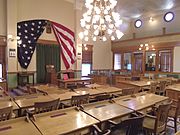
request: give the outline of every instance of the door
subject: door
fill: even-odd
[[[134,53],[134,64],[133,62],[134,68],[134,73],[138,73],[138,74],[143,72],[143,53]]]

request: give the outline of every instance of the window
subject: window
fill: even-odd
[[[156,52],[154,51],[147,51],[146,53],[145,66],[145,71],[155,71],[156,69]]]
[[[3,78],[3,66],[4,65],[0,64],[0,78]]]
[[[131,63],[132,65],[131,60],[131,53],[124,53],[124,69],[131,71]]]
[[[136,20],[134,25],[135,25],[136,28],[140,28],[142,26],[142,22],[139,18],[138,20]]]
[[[159,51],[159,61],[160,59],[159,67],[159,71],[164,72],[170,72],[171,70],[171,61],[172,57],[171,59],[172,54],[170,50],[162,50],[164,51]]]
[[[174,18],[174,13],[172,12],[167,12],[164,16],[164,20],[167,22],[171,22]]]
[[[93,47],[92,45],[87,45],[83,47],[82,50],[82,71],[81,75],[83,76],[87,76],[91,73],[92,65],[92,61]]]
[[[82,76],[88,76],[90,74],[91,68],[91,64],[82,64]]]
[[[121,69],[121,54],[119,54],[115,53],[114,56],[114,70],[118,70]]]

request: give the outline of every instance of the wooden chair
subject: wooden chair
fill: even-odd
[[[34,104],[35,110],[35,114],[46,112],[52,111],[53,110],[57,110],[59,105],[60,99],[58,99],[54,100],[45,102],[35,102]]]
[[[119,130],[126,129],[126,135],[139,135],[141,132],[142,134],[144,115],[140,115],[142,116],[138,116],[130,118],[129,118],[120,122],[121,123],[117,123],[113,121],[108,121],[110,125],[112,134],[116,131]]]
[[[160,81],[159,87],[156,91],[157,94],[160,95],[165,95],[165,93],[166,83],[168,82],[164,81]]]
[[[146,115],[144,119],[143,126],[146,132],[154,133],[155,135],[160,134],[165,134],[166,130],[167,120],[169,111],[171,106],[171,102],[168,103],[160,105],[159,106],[156,113],[156,116],[148,115]]]
[[[94,100],[95,98],[95,101],[100,101],[107,100],[111,98],[110,94],[102,94],[95,96]]]
[[[100,129],[97,125],[93,125],[91,128],[91,134],[94,135],[110,135],[111,131],[112,130],[107,129],[109,130],[105,130],[105,131]]]
[[[89,94],[84,94],[86,95],[82,95],[72,96],[71,101],[71,106],[79,106],[83,104],[89,103]]]
[[[132,88],[123,88],[122,91],[122,96],[131,95],[133,95],[135,92],[135,88],[131,87]]]
[[[150,93],[154,93],[155,94],[157,90],[158,84],[158,82],[151,82],[149,91],[147,92]]]
[[[178,101],[173,100],[174,104],[170,106],[172,107],[171,108],[168,115],[169,120],[168,118],[169,121],[173,121],[174,122],[174,126],[167,125],[170,127],[174,128],[175,132],[177,132],[177,129],[178,119],[180,116],[180,95],[178,98]]]
[[[0,121],[4,121],[10,119],[12,115],[12,113],[13,107],[11,106],[9,107],[1,108],[0,111]]]

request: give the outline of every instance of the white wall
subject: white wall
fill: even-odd
[[[16,24],[17,24],[17,22],[35,19],[46,19],[54,21],[59,23],[67,27],[73,31],[74,31],[74,21],[75,16],[74,11],[74,7],[73,3],[67,2],[63,0],[52,0],[54,1],[46,0],[14,0],[18,2],[15,2],[17,13],[17,14],[13,16],[17,19],[11,23]],[[36,52],[34,52],[31,62],[27,70],[28,71],[36,71]],[[47,34],[44,30],[44,32],[41,36],[40,39],[43,39],[56,41],[53,31],[52,32],[51,34]],[[26,70],[22,68],[21,68],[19,64],[16,70],[14,69],[12,72],[17,70],[20,71]],[[61,57],[61,69],[65,69],[64,63],[63,62]],[[15,59],[11,61],[11,62],[17,65],[17,59]],[[15,34],[17,29],[15,26],[14,30]],[[71,68],[74,69],[74,66]],[[10,14],[13,14],[13,10],[12,13]]]
[[[6,33],[7,29],[6,31],[7,23],[6,16],[7,12],[6,7],[6,0],[0,0],[0,35],[6,35],[7,31]]]

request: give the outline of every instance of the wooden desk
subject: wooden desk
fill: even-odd
[[[88,128],[92,125],[98,123],[98,121],[92,117],[81,111],[79,111],[75,110],[75,106],[71,108],[63,109],[55,111],[52,111],[47,113],[43,113],[35,115],[36,120],[34,123],[42,133],[44,135],[50,135],[67,134],[80,132]]]
[[[175,85],[171,85],[166,88],[166,95],[171,99],[178,100],[178,98],[180,95],[180,84],[173,84]]]
[[[38,85],[40,86],[36,86],[32,87],[43,93],[48,94],[55,94],[53,93],[61,94],[66,92],[68,90],[62,89],[59,88],[59,87],[44,85]]]
[[[1,121],[0,124],[0,135],[41,135],[41,134],[38,130],[33,124],[31,121],[29,123],[25,121],[25,117],[20,117],[22,118],[18,118],[5,121]]]
[[[82,83],[83,84],[87,82],[87,83],[91,84],[92,80],[93,79],[86,77],[84,77],[80,78],[71,78],[67,80],[60,80],[62,79],[58,80],[58,85],[61,87],[63,84],[64,88],[67,88],[67,85],[70,84],[75,84],[77,86],[78,83]]]
[[[32,76],[33,80],[32,84],[34,85],[34,74],[35,74],[35,72],[18,72],[18,74],[17,74],[18,85],[24,85],[24,84],[29,83],[29,77]],[[23,78],[26,78],[26,82],[25,83],[23,82]],[[22,80],[21,80],[22,79]],[[22,81],[22,82],[21,82]]]
[[[104,87],[104,85],[100,85],[95,83],[93,84],[86,85],[87,88],[96,89],[97,88]]]
[[[179,131],[174,134],[176,135],[180,135],[180,131]]]
[[[69,100],[73,97],[72,96],[80,95],[78,93],[72,92],[66,92],[62,94],[49,94],[48,96],[54,99],[60,98],[61,101],[68,100]]]
[[[92,96],[95,95],[104,94],[105,92],[97,90],[98,89],[92,89],[84,88],[80,88],[82,89],[77,89],[73,92],[75,92],[80,95],[88,94]]]
[[[101,91],[105,93],[109,93],[109,94],[122,92],[122,89],[121,88],[113,87],[101,87],[96,89],[99,91]]]
[[[152,81],[120,81],[119,80],[118,85],[123,88],[131,87],[134,86],[132,87],[137,87],[138,89],[139,90],[137,91],[142,90],[143,87],[151,86],[150,85]]]
[[[15,102],[14,101],[4,100],[0,100],[0,108],[3,108],[11,106],[13,107],[13,110],[18,110],[19,108]]]
[[[120,98],[114,99],[115,103],[116,103],[123,106],[133,110],[137,111],[149,108],[153,106],[158,103],[162,102],[169,99],[167,98],[169,97],[161,96],[153,94],[141,93],[143,94],[137,94],[136,97],[127,96],[127,97],[122,99]]]
[[[28,97],[20,99],[16,99],[15,101],[17,104],[21,109],[24,108],[28,108],[33,107],[35,102],[43,102],[53,100],[53,98],[51,98],[51,97],[47,95],[48,96],[36,96]]]
[[[83,111],[90,115],[94,117],[98,120],[102,122],[108,120],[122,117],[127,115],[133,112],[133,110],[131,110],[125,107],[121,106],[117,104],[109,103],[108,101],[104,101],[102,102],[98,102],[90,104],[84,105],[84,109]]]

